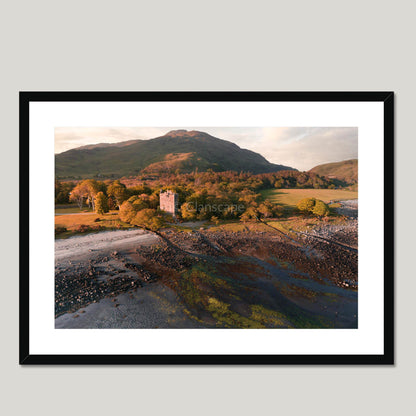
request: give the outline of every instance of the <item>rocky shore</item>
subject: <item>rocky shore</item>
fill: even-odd
[[[129,327],[133,328],[252,327],[357,327],[358,254],[357,249],[357,216],[348,215],[342,225],[323,224],[293,240],[274,230],[236,232],[194,229],[190,231],[164,230],[158,235],[143,232],[125,231],[115,235],[109,233],[105,236],[71,239],[57,245],[55,285],[55,312],[57,328]],[[351,214],[358,210],[352,205],[341,207]]]

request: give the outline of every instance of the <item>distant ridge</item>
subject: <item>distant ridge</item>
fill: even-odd
[[[309,170],[309,171],[317,174],[321,176],[325,176],[331,179],[336,179],[343,182],[347,185],[352,185],[358,183],[358,159],[351,159],[347,160],[338,162],[319,165]]]
[[[250,150],[242,149],[234,143],[214,137],[206,133],[198,131],[174,130],[162,136],[147,140],[132,140],[111,144],[98,144],[84,146],[55,155],[55,170],[57,178],[117,177],[135,175],[142,173],[150,173],[157,174],[178,172],[182,173],[191,172],[195,170],[204,171],[211,169],[215,171],[225,171],[230,170],[256,173],[265,173],[284,170],[297,170],[290,167],[268,162],[263,156]]]
[[[81,150],[86,149],[88,150],[98,148],[119,147],[129,146],[130,145],[144,140],[136,139],[132,140],[114,143],[102,143],[86,145],[71,150]]]

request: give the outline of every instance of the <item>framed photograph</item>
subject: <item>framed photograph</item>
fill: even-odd
[[[394,160],[394,93],[386,92],[20,92],[20,364],[394,364],[393,274]]]

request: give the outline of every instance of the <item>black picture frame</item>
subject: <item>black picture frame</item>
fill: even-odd
[[[20,261],[19,326],[19,363],[25,365],[47,364],[98,365],[223,365],[302,365],[306,364],[321,365],[372,365],[376,364],[389,365],[394,364],[394,181],[394,92],[388,92],[49,92],[25,91],[20,93],[19,121],[20,151],[20,204]],[[384,107],[384,166],[389,166],[389,174],[384,176],[384,212],[389,212],[384,217],[384,353],[380,355],[38,355],[30,354],[29,313],[29,212],[27,208],[29,176],[29,103],[39,101],[90,101],[94,102],[129,101],[238,101],[329,102],[382,102]]]

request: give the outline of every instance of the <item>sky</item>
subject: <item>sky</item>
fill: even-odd
[[[299,170],[308,170],[320,164],[358,158],[358,128],[354,127],[267,127],[263,128],[255,127],[186,127],[179,126],[175,127],[55,127],[55,153],[60,153],[71,149],[89,144],[108,143],[115,143],[135,139],[149,139],[161,136],[171,130],[182,129],[203,131],[215,137],[233,142],[242,148],[254,151],[265,157],[269,162],[293,167]]]

